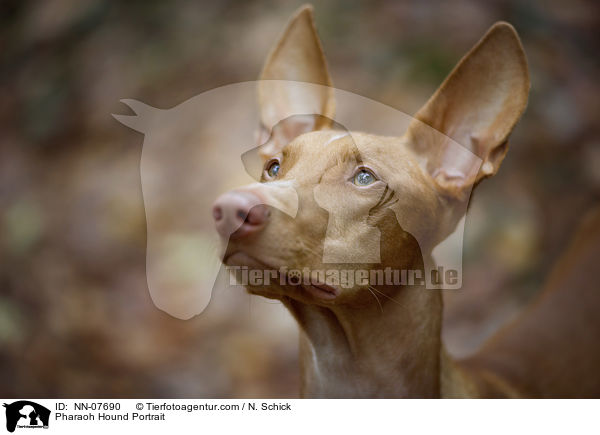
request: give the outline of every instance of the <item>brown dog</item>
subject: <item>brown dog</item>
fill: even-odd
[[[264,164],[260,182],[225,194],[216,201],[213,212],[219,232],[228,243],[223,262],[230,266],[244,266],[252,270],[370,270],[387,268],[423,272],[432,261],[432,250],[454,230],[461,219],[472,188],[484,178],[496,173],[507,151],[507,138],[526,107],[529,88],[529,76],[525,55],[515,30],[507,23],[496,23],[463,59],[411,122],[403,137],[385,137],[342,130],[329,121],[335,111],[331,83],[309,6],[296,13],[266,62],[259,87],[260,106],[265,145],[259,148]],[[356,282],[343,287],[318,278],[306,284],[274,281],[260,285],[247,284],[249,292],[282,301],[301,326],[301,355],[302,395],[306,397],[583,397],[600,395],[599,357],[589,349],[599,343],[599,327],[593,308],[598,306],[597,292],[584,282],[569,289],[569,283],[595,256],[595,244],[581,238],[549,284],[544,297],[525,313],[517,323],[491,340],[478,355],[466,361],[454,362],[446,355],[441,339],[442,299],[440,291],[427,289],[422,283],[380,284]],[[302,92],[273,79],[307,82],[319,85]],[[468,152],[458,152],[455,143],[461,144]]]

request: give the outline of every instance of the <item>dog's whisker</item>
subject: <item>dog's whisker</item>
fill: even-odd
[[[385,297],[402,307],[404,307],[404,305],[395,299],[381,291],[372,286],[368,286],[369,289],[372,290]]]
[[[383,314],[383,308],[379,299],[375,293],[369,288],[368,289],[369,291],[373,296],[376,300],[378,304],[382,314]]]

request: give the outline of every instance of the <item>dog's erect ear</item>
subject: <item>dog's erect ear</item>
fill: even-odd
[[[334,104],[332,84],[321,45],[319,41],[314,23],[312,6],[303,6],[295,14],[287,26],[283,34],[270,53],[261,73],[258,88],[261,121],[266,134],[280,121],[294,115],[321,115],[328,118],[333,118]],[[288,126],[291,135],[326,127],[322,125],[301,125],[296,128]],[[313,119],[324,121],[324,117],[316,117]],[[310,86],[305,83],[311,83],[321,86]]]
[[[495,24],[459,63],[425,105],[419,110],[409,128],[408,133],[409,142],[415,151],[425,162],[427,170],[445,194],[459,196],[483,178],[496,173],[507,151],[507,138],[526,107],[530,83],[526,57],[516,32],[510,24],[500,22]],[[437,135],[430,127],[442,133]],[[453,144],[447,137],[461,145]]]

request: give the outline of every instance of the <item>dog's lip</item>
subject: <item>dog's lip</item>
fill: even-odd
[[[278,270],[274,267],[245,252],[241,250],[236,250],[225,255],[222,261],[224,264],[228,265],[227,261],[233,258],[231,257],[240,256],[245,257],[244,260],[249,260],[264,269],[271,270]]]
[[[307,291],[311,295],[318,299],[331,300],[335,299],[340,294],[340,290],[324,283],[316,283],[312,282],[311,285],[303,285],[299,286]],[[276,268],[241,250],[237,250],[230,253],[227,253],[223,259],[223,264],[229,264],[226,262],[236,256],[241,256],[245,263],[249,262],[268,270],[274,270],[281,274],[281,269]]]
[[[336,298],[339,294],[339,290],[334,287],[330,286],[326,284],[321,283],[315,284],[314,282],[313,284],[305,287],[308,292],[312,295],[318,298],[323,299],[332,300]]]

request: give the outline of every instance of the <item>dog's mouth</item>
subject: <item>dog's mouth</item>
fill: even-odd
[[[300,291],[304,290],[310,295],[318,299],[331,301],[339,295],[340,291],[339,289],[330,285],[300,276],[288,272],[289,269],[285,267],[275,267],[271,264],[261,260],[243,251],[236,251],[226,254],[223,259],[223,263],[228,266],[247,267],[250,271],[258,270],[263,272],[264,276],[269,275],[271,281],[283,287],[291,287]],[[267,284],[263,287],[269,287]]]
[[[245,252],[241,251],[234,251],[226,253],[222,261],[225,265],[230,266],[240,266],[238,267],[246,266],[253,269],[270,270],[276,270],[276,268],[264,262],[259,260],[255,257],[250,255]]]
[[[339,295],[339,290],[334,287],[328,285],[324,283],[314,283],[314,282],[309,285],[304,287],[309,293],[315,297],[320,299],[331,300],[335,299]]]

